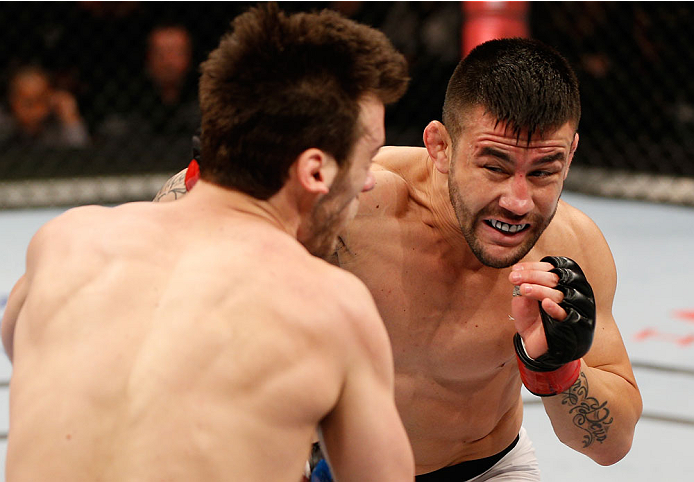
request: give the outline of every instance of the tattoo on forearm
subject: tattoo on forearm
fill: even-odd
[[[587,448],[596,441],[602,443],[607,437],[608,431],[613,421],[613,417],[610,417],[610,411],[607,405],[608,401],[601,402],[595,398],[589,396],[589,386],[585,375],[582,371],[579,377],[575,383],[563,395],[562,404],[571,406],[569,413],[574,415],[573,421],[574,425],[585,432],[583,439],[583,447]]]
[[[168,195],[173,193],[174,200],[179,198],[186,194],[185,179],[185,175],[186,171],[184,170],[174,176],[168,180],[156,195],[153,200],[155,202]]]

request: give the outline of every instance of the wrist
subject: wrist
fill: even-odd
[[[537,361],[529,357],[526,352],[520,335],[516,334],[514,340],[520,376],[523,383],[528,390],[535,395],[540,396],[551,396],[568,390],[575,382],[579,378],[581,364],[580,359],[574,360],[562,365],[556,366],[548,366]]]

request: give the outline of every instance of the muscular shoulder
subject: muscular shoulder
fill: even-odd
[[[422,148],[389,146],[382,148],[374,159],[374,164],[372,168],[376,182],[374,187],[371,191],[364,193],[360,196],[360,208],[359,215],[367,215],[396,216],[400,215],[406,210],[408,202],[416,193],[426,172],[426,151]]]
[[[53,243],[79,236],[78,232],[96,229],[103,219],[104,214],[110,209],[99,206],[83,206],[70,209],[44,224],[36,233],[32,240],[32,244],[37,245],[49,240]]]
[[[366,286],[354,275],[344,270],[316,259],[323,264],[319,277],[314,275],[312,283],[316,288],[316,293],[321,301],[315,305],[332,324],[332,328],[339,337],[339,343],[348,350],[366,351],[370,356],[382,361],[383,351],[390,353],[390,345],[386,331],[372,296]]]
[[[157,205],[147,202],[132,202],[113,207],[91,205],[72,208],[45,224],[41,229],[45,231],[50,231],[54,234],[61,234],[71,238],[75,232],[80,231],[79,236],[86,236],[90,233],[103,234],[104,230],[121,227],[126,221],[127,224],[141,222],[146,225],[148,220],[155,216],[154,210],[159,209]]]
[[[30,249],[38,247],[60,255],[61,250],[71,253],[76,253],[83,249],[80,256],[85,257],[87,251],[95,253],[109,240],[117,241],[131,239],[133,234],[139,235],[151,225],[150,221],[156,217],[149,207],[153,205],[155,210],[159,205],[147,202],[126,203],[116,207],[107,207],[92,205],[72,208],[43,225],[37,232],[30,243]]]
[[[595,244],[602,244],[604,241],[601,231],[594,221],[587,215],[578,209],[563,201],[560,201],[555,217],[548,230],[555,242],[560,242],[565,245],[570,246],[578,250],[592,250]]]
[[[337,311],[336,315],[351,322],[376,315],[377,313],[373,299],[366,286],[354,274],[317,258],[313,258],[314,269],[307,271],[307,281],[322,301],[323,309],[329,310],[331,306]]]
[[[611,274],[615,272],[614,263],[610,249],[600,229],[590,217],[578,209],[561,200],[555,217],[543,236],[541,242],[537,244],[543,255],[554,255],[567,256],[575,259],[588,275],[591,272],[600,273],[602,277],[612,278]]]
[[[37,266],[47,260],[62,260],[78,252],[81,259],[84,255],[83,246],[89,243],[90,232],[98,232],[98,227],[101,222],[101,216],[108,208],[96,206],[84,206],[70,209],[41,226],[32,237],[28,246],[26,255],[27,275],[31,280]]]

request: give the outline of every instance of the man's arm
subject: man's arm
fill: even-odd
[[[391,347],[381,319],[368,291],[362,286],[360,295],[351,301],[360,308],[356,311],[360,319],[353,322],[357,326],[356,347],[351,355],[341,395],[336,406],[323,420],[320,427],[321,441],[327,452],[327,457],[336,480],[347,482],[377,482],[412,481],[414,477],[414,461],[412,451],[394,401],[394,372]]]
[[[13,359],[13,352],[15,328],[21,310],[24,304],[28,294],[29,288],[39,253],[42,249],[43,245],[56,237],[61,235],[66,230],[60,227],[52,228],[58,223],[57,219],[62,218],[68,214],[64,213],[58,217],[49,221],[38,229],[31,239],[27,248],[26,255],[26,268],[25,272],[15,284],[8,298],[6,306],[0,326],[0,330],[4,349],[11,362]],[[88,209],[84,207],[79,208],[74,208],[70,211],[77,209]]]
[[[155,202],[162,202],[173,201],[183,196],[187,193],[185,182],[186,172],[187,174],[187,168],[186,168],[170,178],[157,193],[153,200]]]
[[[569,388],[555,395],[543,397],[543,404],[558,437],[564,444],[590,457],[601,465],[611,465],[623,458],[631,448],[635,427],[642,410],[642,401],[624,344],[612,314],[612,305],[616,287],[616,271],[612,255],[604,238],[597,227],[583,213],[578,213],[583,247],[572,256],[584,272],[594,294],[595,304],[595,331],[589,351],[579,360],[578,377]],[[536,263],[523,263],[529,268],[511,272],[520,274],[520,279],[511,280],[516,286],[526,282],[535,292],[528,295],[526,285],[521,286],[522,297],[514,298],[513,313],[517,327],[532,310],[535,331],[544,335],[535,339],[531,330],[522,332],[528,356],[534,357],[547,350],[546,346],[539,348],[538,340],[545,338],[545,330],[539,320],[539,300],[547,314],[561,323],[566,316],[566,311],[557,304],[565,299],[555,288],[557,276],[547,272],[552,266],[539,268]]]
[[[26,279],[26,275],[23,275],[17,282],[13,288],[9,296],[0,327],[3,345],[8,358],[12,361],[13,355],[13,341],[16,322],[27,295],[28,287],[28,283]]]

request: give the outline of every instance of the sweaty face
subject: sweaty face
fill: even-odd
[[[329,192],[317,201],[304,232],[309,233],[307,239],[300,240],[313,255],[325,258],[334,252],[338,235],[355,216],[358,208],[358,195],[373,188],[374,178],[370,170],[371,162],[385,140],[384,119],[384,105],[374,97],[368,96],[362,101],[359,121],[361,125],[361,135],[357,141],[350,157],[334,179]]]
[[[574,128],[568,123],[553,132],[542,135],[534,134],[529,145],[524,132],[519,139],[502,124],[496,125],[496,120],[479,108],[472,111],[453,152],[448,181],[450,198],[461,230],[470,248],[481,263],[494,268],[508,267],[520,261],[533,247],[554,216],[577,141]]]

